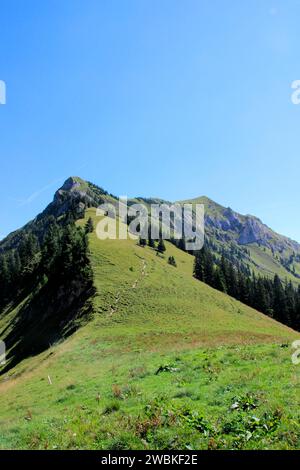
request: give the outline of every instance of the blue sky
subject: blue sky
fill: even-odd
[[[1,218],[0,233],[2,237],[31,219],[51,201],[54,192],[69,175],[77,175],[99,184],[114,194],[158,196],[171,200],[176,200],[205,195],[242,213],[252,213],[276,230],[300,241],[299,192],[300,155],[299,148],[300,124],[300,107],[291,103],[291,82],[300,78],[300,2],[296,0],[57,0],[32,1],[13,0],[0,3],[0,78],[7,84],[7,104],[0,107],[0,202]]]

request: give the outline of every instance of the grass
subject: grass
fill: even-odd
[[[83,364],[76,366],[79,351],[65,351],[63,355],[55,355],[46,365],[39,365],[34,374],[20,380],[19,385],[9,389],[5,395],[1,417],[0,448],[67,449],[87,448],[96,449],[234,449],[238,448],[247,449],[259,448],[278,449],[299,448],[300,441],[299,417],[299,368],[291,365],[289,349],[276,345],[231,346],[187,351],[176,354],[146,353],[135,354],[131,353],[124,354],[118,359],[102,351],[101,368],[95,356],[94,349],[91,344],[85,347]],[[170,369],[157,374],[157,370],[163,365],[172,365]],[[46,379],[50,373],[52,385]]]
[[[292,364],[290,344],[299,335],[269,318],[192,278],[193,258],[166,242],[167,252],[159,257],[153,249],[139,247],[135,240],[100,241],[93,232],[90,237],[91,256],[97,290],[94,300],[94,315],[92,320],[61,344],[55,345],[40,355],[26,359],[2,378],[0,385],[1,406],[0,417],[0,448],[65,449],[127,449],[288,448],[300,448],[299,409],[299,380],[300,368]],[[97,222],[94,209],[89,209],[82,224],[91,216]],[[167,261],[169,256],[175,256],[177,267],[170,266]]]
[[[262,275],[273,279],[274,274],[277,274],[280,278],[285,280],[292,281],[296,287],[299,283],[299,279],[296,279],[294,275],[288,272],[273,255],[270,249],[266,248],[260,247],[254,244],[246,246],[250,252],[251,256],[251,261],[254,262],[253,268],[250,262],[250,266],[254,271],[258,275]],[[298,264],[294,262],[295,268],[298,268]],[[297,269],[294,270],[298,275]]]

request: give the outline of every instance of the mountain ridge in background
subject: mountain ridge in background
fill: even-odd
[[[257,274],[271,277],[278,273],[280,278],[290,280],[295,284],[300,283],[300,244],[272,230],[257,217],[250,215],[242,215],[230,208],[226,208],[205,196],[176,202],[181,203],[204,204],[205,210],[205,237],[213,252],[219,255],[225,250],[231,258],[239,261],[243,266]],[[52,215],[58,217],[72,209],[79,215],[84,213],[85,207],[96,207],[104,202],[108,202],[117,205],[117,197],[109,193],[100,187],[77,177],[70,177],[65,182],[56,192],[53,200],[41,214],[22,228],[13,232],[0,242],[0,252],[13,247],[17,245],[20,230],[32,230],[38,232],[35,226],[46,216]],[[129,204],[135,202],[141,202],[147,205],[154,203],[170,203],[162,199],[140,197],[129,200]]]
[[[1,282],[5,287],[5,271],[9,270],[8,288],[2,292],[2,323],[0,333],[7,343],[11,360],[9,367],[19,362],[23,357],[40,352],[50,344],[73,333],[80,324],[89,318],[89,314],[93,311],[92,300],[95,290],[92,279],[94,275],[93,267],[89,266],[86,235],[76,229],[76,225],[85,218],[86,211],[107,202],[118,208],[118,199],[99,186],[78,177],[69,177],[55,193],[53,200],[38,216],[23,227],[7,236],[0,244],[0,270]],[[252,275],[269,277],[271,280],[277,274],[283,282],[290,281],[296,285],[299,281],[300,259],[300,245],[274,232],[254,216],[244,216],[205,197],[178,202],[205,205],[205,245],[210,251],[216,264],[224,257],[242,273],[250,279]],[[143,203],[150,209],[150,204],[167,203],[162,199],[140,197],[128,200],[128,204]],[[30,341],[34,331],[36,336],[36,341]],[[14,295],[11,290],[18,286]],[[176,242],[176,247],[183,247]],[[260,308],[255,301],[255,308]],[[287,324],[291,325],[290,321],[286,320]],[[13,321],[9,320],[12,315]]]
[[[96,207],[105,201],[117,205],[117,199],[102,188],[72,176],[55,194],[53,201],[35,219],[0,243],[1,302],[0,307],[0,339],[5,341],[7,348],[7,362],[0,371],[0,393],[2,405],[0,415],[0,448],[65,449],[125,449],[216,448],[298,447],[296,439],[283,438],[287,423],[296,435],[297,385],[289,386],[291,361],[288,344],[300,335],[287,326],[196,279],[193,275],[195,257],[166,240],[165,251],[160,253],[157,246],[141,246],[138,240],[99,240],[95,232],[97,221]],[[238,244],[237,215],[211,202],[206,214],[210,217],[207,244],[217,260],[225,254],[247,270],[250,247]],[[128,203],[144,201],[148,206],[154,199],[136,198]],[[281,390],[278,379],[279,375],[286,385]],[[225,225],[229,217],[231,226]],[[260,247],[262,254],[267,246]]]

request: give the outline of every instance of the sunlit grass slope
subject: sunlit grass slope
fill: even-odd
[[[93,232],[90,236],[91,259],[94,271],[97,293],[94,299],[94,315],[92,320],[64,342],[35,357],[25,360],[3,378],[0,384],[0,448],[112,448],[116,449],[137,448],[299,448],[299,369],[290,362],[290,344],[298,335],[288,328],[192,278],[193,258],[166,242],[167,251],[163,257],[157,255],[155,250],[138,246],[135,240],[99,240]],[[91,216],[96,227],[98,221],[94,209],[89,209],[81,225]],[[167,261],[170,254],[175,257],[177,267],[170,266]]]
[[[101,241],[93,234],[90,240],[91,253],[98,295],[95,301],[95,309],[98,313],[98,321],[103,321],[103,315],[106,316],[106,331],[124,346],[125,338],[136,347],[155,349],[176,348],[233,343],[245,343],[261,341],[271,341],[289,337],[291,330],[248,307],[192,278],[193,266],[193,257],[179,250],[171,244],[166,242],[167,251],[162,258],[153,249],[140,247],[135,240],[111,240]],[[172,255],[176,258],[177,268],[167,264],[167,258]],[[94,209],[87,211],[87,217],[93,215],[95,228],[97,224]]]

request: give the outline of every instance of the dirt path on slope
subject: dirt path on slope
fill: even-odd
[[[146,259],[142,259],[142,265],[140,273],[140,276],[135,280],[130,289],[135,289],[137,288],[139,284],[147,274],[146,272],[147,270],[147,264],[145,260]],[[111,316],[117,312],[118,308],[119,300],[120,302],[121,290],[117,291],[113,304],[112,306],[111,304],[110,316]]]

